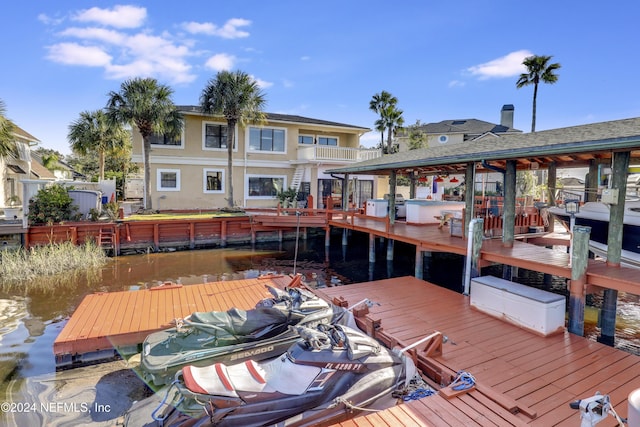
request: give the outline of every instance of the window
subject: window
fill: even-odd
[[[249,133],[249,148],[256,151],[285,152],[285,129],[261,128],[251,127]]]
[[[203,172],[204,180],[203,185],[204,193],[224,193],[224,175],[222,170],[208,169],[204,169],[204,174]]]
[[[285,176],[260,177],[254,176],[248,176],[248,191],[247,193],[249,197],[273,198],[284,188],[285,182]]]
[[[165,134],[160,135],[158,134],[152,134],[150,137],[150,145],[161,145],[171,147],[177,147],[182,146],[182,137],[175,140],[169,137]]]
[[[323,145],[336,146],[338,145],[338,138],[334,137],[318,137],[317,140],[319,145]]]
[[[227,126],[223,124],[219,124],[205,123],[204,136],[204,147],[207,148],[219,148],[217,149],[227,148]]]
[[[314,144],[314,137],[309,135],[299,135],[298,140],[298,144]]]
[[[180,191],[180,169],[157,169],[157,191]]]

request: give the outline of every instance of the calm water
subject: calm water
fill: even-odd
[[[52,349],[53,341],[83,297],[91,292],[124,290],[136,286],[147,286],[166,281],[173,281],[188,284],[253,277],[266,272],[291,273],[295,270],[305,275],[307,282],[313,286],[332,286],[414,274],[414,246],[396,243],[394,262],[385,261],[386,249],[383,242],[376,241],[378,261],[372,266],[368,263],[368,235],[355,233],[350,238],[348,248],[341,247],[341,235],[332,235],[331,252],[325,254],[324,235],[300,240],[297,260],[294,264],[295,242],[261,244],[254,247],[240,247],[126,256],[115,259],[99,271],[75,278],[49,292],[16,292],[0,294],[0,400],[6,401],[8,392],[15,393],[24,378],[56,372]],[[620,294],[618,307],[619,317],[616,335],[616,346],[640,355],[640,302],[637,296]],[[463,257],[436,253],[430,258],[425,259],[424,279],[460,292],[462,282]],[[516,281],[544,288],[542,275],[522,270]],[[547,289],[566,295],[566,282],[555,278]],[[595,340],[599,330],[595,324],[587,324],[586,335]],[[482,273],[501,276],[501,269],[492,267]],[[600,304],[600,295],[595,295],[590,302],[595,305]]]

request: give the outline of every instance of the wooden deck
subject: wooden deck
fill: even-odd
[[[343,219],[336,216],[328,222],[331,226],[350,229],[414,245],[420,250],[452,253],[465,256],[467,249],[467,240],[450,234],[448,227],[439,228],[435,225],[414,225],[399,221],[392,225],[382,218],[351,216]],[[571,270],[568,266],[569,262],[569,253],[548,248],[516,239],[512,247],[505,247],[500,239],[488,239],[483,241],[480,257],[480,267],[498,263],[567,278],[571,278]],[[587,284],[590,291],[605,288],[640,295],[640,276],[637,268],[627,267],[611,267],[601,260],[589,260],[587,272]],[[539,235],[532,240],[547,243],[559,241],[559,236],[555,234],[545,240]]]
[[[53,350],[58,364],[64,364],[91,356],[95,359],[107,358],[114,348],[138,347],[148,334],[171,326],[170,322],[177,318],[182,318],[196,311],[226,310],[232,307],[244,309],[253,308],[259,300],[271,296],[266,287],[268,285],[282,288],[291,282],[291,278],[287,276],[267,276],[263,278],[214,282],[203,284],[186,286],[170,284],[142,290],[90,294],[85,297],[55,340]]]
[[[443,346],[443,355],[429,358],[445,372],[453,373],[463,370],[473,374],[477,381],[476,390],[447,400],[440,394],[397,406],[391,409],[343,422],[340,426],[494,426],[520,425],[541,426],[574,426],[580,424],[578,412],[569,408],[569,402],[594,395],[597,391],[610,396],[615,410],[625,418],[627,414],[627,395],[640,386],[640,357],[607,346],[567,332],[546,337],[542,337],[513,325],[470,308],[468,297],[412,277],[404,277],[323,289],[322,294],[327,298],[343,298],[350,302],[368,298],[381,304],[370,308],[369,320],[380,320],[383,334],[394,338],[402,345],[407,345],[435,331],[440,331],[450,339]],[[614,426],[613,417],[609,418],[598,426]]]

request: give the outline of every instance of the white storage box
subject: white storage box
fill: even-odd
[[[406,201],[406,219],[407,223],[418,224],[439,224],[442,216],[447,213],[454,215],[457,211],[460,218],[462,215],[462,210],[466,204],[460,202],[424,200],[418,199],[411,199]]]
[[[491,276],[485,276],[472,279],[470,289],[470,300],[471,306],[483,312],[529,330],[538,334],[545,336],[564,331],[565,325],[566,300],[564,296]]]
[[[366,203],[366,215],[370,216],[379,217],[383,217],[387,216],[388,212],[388,201],[384,199],[369,199]]]

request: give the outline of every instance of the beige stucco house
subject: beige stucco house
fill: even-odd
[[[234,205],[244,207],[275,207],[278,202],[276,195],[279,191],[291,188],[298,190],[298,200],[306,200],[307,195],[313,195],[315,207],[323,207],[327,196],[342,194],[343,180],[324,172],[328,169],[382,156],[380,150],[360,148],[360,137],[370,130],[363,127],[292,115],[267,113],[265,124],[234,128],[236,142],[233,152],[233,171]],[[150,192],[153,209],[210,209],[226,207],[227,163],[227,136],[229,131],[223,117],[204,114],[199,106],[178,106],[184,118],[184,129],[180,141],[171,141],[159,135],[152,138],[150,155],[151,177]],[[360,176],[348,183],[350,203],[360,205],[375,194],[373,176]],[[132,161],[142,164],[142,137],[134,130]]]
[[[8,156],[0,159],[0,177],[2,184],[0,187],[0,208],[6,208],[15,205],[22,207],[23,190],[21,181],[32,178],[38,172],[33,170],[31,158],[31,147],[37,145],[40,141],[32,135],[14,124],[14,139],[17,149],[17,154]]]

